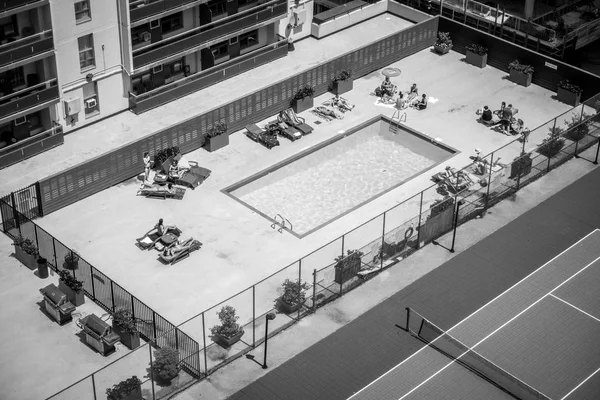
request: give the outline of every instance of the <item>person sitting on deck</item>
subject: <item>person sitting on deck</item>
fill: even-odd
[[[172,178],[179,178],[179,172],[176,160],[173,160],[169,168],[168,175]]]
[[[407,100],[409,102],[413,101],[418,95],[418,88],[416,83],[413,83],[408,93]]]
[[[397,97],[395,106],[399,111],[408,107],[408,103],[406,101],[402,92],[399,92],[398,99]]]
[[[381,88],[382,92],[384,95],[393,96],[396,90],[396,86],[392,84],[391,80],[387,75],[386,77],[383,82],[382,81]]]
[[[165,226],[164,223],[163,218],[160,218],[157,225],[155,227],[159,236],[163,236],[171,230],[176,229],[176,226]],[[173,189],[172,188],[172,184],[169,184],[169,190]]]
[[[418,110],[423,110],[427,108],[427,95],[425,94],[423,94],[420,100],[418,100],[412,105]]]
[[[484,106],[483,113],[482,111],[481,117],[482,121],[489,122],[491,122],[493,119],[493,114],[491,110],[490,110],[488,106]]]

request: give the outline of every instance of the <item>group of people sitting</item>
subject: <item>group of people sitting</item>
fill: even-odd
[[[423,110],[427,108],[428,100],[426,93],[419,96],[417,84],[414,82],[409,91],[407,91],[405,95],[402,91],[399,91],[397,86],[392,83],[389,77],[386,77],[380,86],[375,89],[375,95],[381,98],[382,102],[390,104],[395,104],[395,107],[400,110],[405,109],[409,107],[413,107],[418,110]],[[398,95],[396,99],[396,94]]]
[[[508,135],[514,132],[515,135],[522,135],[526,142],[529,131],[524,125],[523,120],[518,119],[514,116],[520,111],[511,104],[510,103],[507,107],[506,102],[502,102],[499,110],[493,111],[486,105],[476,113],[480,115],[480,120],[486,125],[491,126],[500,125],[501,130],[503,133]],[[495,114],[499,118],[497,119],[493,118]]]

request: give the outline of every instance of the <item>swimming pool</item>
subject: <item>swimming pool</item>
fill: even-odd
[[[278,213],[290,221],[296,236],[303,237],[349,212],[394,188],[453,156],[457,151],[401,124],[396,131],[390,129],[390,120],[383,116],[378,116],[356,127],[222,190],[253,210],[273,221]]]

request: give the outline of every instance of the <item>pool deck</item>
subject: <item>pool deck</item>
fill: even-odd
[[[342,120],[313,124],[318,118],[307,112],[302,115],[315,129],[314,133],[293,143],[281,138],[281,146],[268,150],[238,132],[231,135],[229,146],[212,154],[200,149],[186,156],[213,171],[210,178],[194,191],[188,190],[183,201],[158,201],[134,196],[140,182],[132,179],[43,218],[37,222],[59,239],[82,254],[84,258],[173,323],[179,323],[282,268],[432,184],[429,178],[433,170],[382,196],[303,239],[271,229],[269,222],[223,194],[221,189],[310,147],[379,114],[391,116],[393,109],[374,104],[376,99],[368,94],[383,80],[379,71],[354,81],[354,90],[343,96],[357,107]],[[402,69],[403,75],[392,80],[406,91],[413,82],[419,83],[420,91],[435,99],[424,112],[407,110],[407,125],[462,151],[447,163],[458,168],[465,166],[475,146],[487,153],[514,139],[484,127],[476,122],[475,110],[486,103],[495,110],[502,100],[515,104],[529,127],[535,127],[570,108],[552,99],[553,93],[536,86],[520,87],[505,79],[505,73],[489,67],[481,71],[461,61],[462,55],[452,52],[443,57],[425,50],[392,65]],[[309,39],[297,43],[297,50],[285,58],[203,91],[140,116],[123,113],[68,136],[65,145],[0,172],[3,193],[25,186],[36,180],[164,127],[218,103],[239,97],[241,82],[251,88],[267,76],[281,76],[324,60],[326,50],[335,55],[364,44],[388,33],[411,24],[385,14],[319,42]],[[135,240],[154,225],[159,217],[182,228],[186,237],[192,236],[204,243],[203,248],[175,266],[164,266],[158,261],[156,252],[141,252],[134,244]],[[47,334],[40,335],[43,324],[33,322],[36,318],[46,322],[45,315],[28,318],[34,329],[17,337],[4,330],[3,343],[13,343],[0,348],[0,358],[11,357],[10,346],[22,348],[21,358],[39,366],[33,370],[20,364],[3,367],[31,375],[50,376],[52,368],[47,361],[70,340],[53,334],[52,347],[41,349],[30,346],[31,342],[47,343]],[[3,392],[16,399],[38,398],[49,395],[94,371],[91,365],[60,377],[51,384],[32,385],[0,372]],[[2,279],[0,299],[9,309],[15,300],[13,287],[42,287],[50,283],[20,272],[11,279]],[[5,259],[12,251],[9,241],[3,236],[0,240],[0,257]],[[196,324],[183,330],[197,340],[202,340]],[[415,279],[429,270],[427,265],[423,270],[416,268],[407,279]],[[270,293],[281,283],[278,279],[262,288]],[[5,320],[21,321],[23,316],[7,313]],[[19,264],[11,257],[8,269],[19,268]],[[330,96],[326,94],[314,100],[318,105]],[[539,143],[543,137],[530,137],[530,144]],[[92,350],[85,348],[72,354],[85,353]],[[95,366],[100,368],[106,360],[99,360]],[[221,96],[211,97],[212,90]],[[317,260],[326,264],[334,260]]]

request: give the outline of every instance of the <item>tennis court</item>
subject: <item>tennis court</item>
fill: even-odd
[[[600,398],[600,347],[597,342],[600,335],[600,230],[596,229],[526,277],[445,332],[415,310],[408,310],[407,328],[414,335],[428,344],[349,398],[353,400],[371,399],[386,400],[446,399],[469,400],[490,399],[552,399],[585,400]]]

